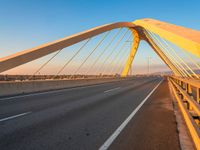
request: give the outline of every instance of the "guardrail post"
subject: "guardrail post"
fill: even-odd
[[[180,86],[184,89],[185,89],[184,86],[184,85],[183,81],[180,81]]]
[[[182,81],[178,80],[178,83],[181,87],[181,82]]]
[[[184,103],[185,103],[188,110],[192,110],[191,109],[190,105],[188,101],[184,101]]]
[[[200,89],[199,88],[195,88],[197,89],[196,92],[196,100],[199,104],[200,102]]]
[[[184,99],[184,95],[177,89],[180,96],[183,101]]]
[[[186,89],[187,93],[191,96],[192,95],[192,91],[191,87],[187,82],[186,87]]]
[[[184,79],[174,78],[174,80],[171,76],[171,82],[173,93],[174,93],[177,100],[182,113],[191,135],[196,147],[196,148],[200,150],[200,141],[199,139],[200,135],[200,131],[198,127],[200,127],[200,106],[199,108],[200,100],[200,81],[192,80],[192,78],[190,82],[190,79]],[[198,101],[198,105],[197,103]]]

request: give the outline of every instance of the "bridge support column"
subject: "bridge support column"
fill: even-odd
[[[122,72],[121,77],[125,77],[127,76],[132,64],[132,62],[134,58],[138,48],[140,40],[139,35],[137,31],[133,29],[131,29],[133,37],[134,37],[134,41],[132,45],[130,53],[124,68]]]

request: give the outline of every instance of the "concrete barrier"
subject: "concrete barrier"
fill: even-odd
[[[16,81],[4,82],[0,82],[0,97],[15,95],[25,94],[30,93],[46,91],[59,89],[75,87],[80,86],[90,85],[103,83],[108,82],[118,81],[122,79],[119,78],[106,78],[102,79],[87,79],[69,80],[52,80],[34,81],[22,81],[14,82]]]

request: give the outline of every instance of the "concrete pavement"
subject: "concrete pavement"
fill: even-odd
[[[153,77],[149,78],[138,78],[127,80],[96,85],[59,90],[23,96],[18,96],[4,99],[0,99],[0,146],[1,150],[35,149],[39,150],[63,149],[85,149],[89,150],[98,149],[123,122],[130,114],[145,98],[161,80],[160,78]],[[138,115],[136,114],[134,118]]]
[[[168,85],[166,79],[160,86],[155,93],[153,93],[149,99],[139,111],[137,115],[133,118],[127,126],[121,133],[118,137],[112,144],[109,149],[112,150],[131,150],[129,149],[152,150],[179,150],[180,148],[176,121],[173,109],[172,102]]]

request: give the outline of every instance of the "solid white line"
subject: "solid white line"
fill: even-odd
[[[73,87],[64,89],[60,89],[51,91],[36,93],[28,94],[24,95],[12,96],[13,97],[0,98],[0,101],[9,100],[11,100],[17,98],[22,98],[26,97],[35,96],[47,94],[60,92],[64,91],[68,91],[76,89],[82,89],[90,87],[100,86],[104,84],[103,82],[103,84],[91,85],[89,85],[81,87]]]
[[[100,150],[107,150],[112,143],[117,137],[129,122],[138,111],[147,100],[151,95],[157,88],[162,82],[164,80],[161,80],[154,88],[147,96],[137,107],[127,118],[115,131],[105,142],[99,149]]]
[[[26,113],[22,113],[17,115],[11,116],[6,118],[0,119],[0,122],[6,121],[12,119],[22,116],[32,113],[30,112],[24,112]]]
[[[110,89],[103,92],[105,93],[117,90],[121,88],[122,87],[118,87],[116,88]]]

